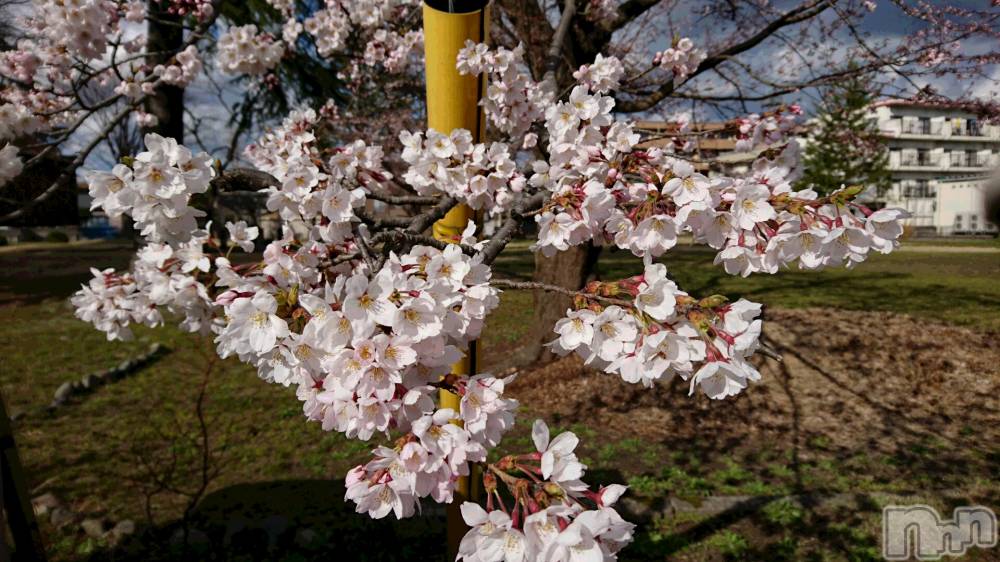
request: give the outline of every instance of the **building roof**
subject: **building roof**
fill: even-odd
[[[977,114],[977,104],[969,102],[963,102],[943,99],[935,100],[917,100],[913,99],[909,100],[899,99],[883,99],[872,103],[870,107],[874,108],[881,107],[906,107],[936,109],[945,109],[960,110],[972,114]]]

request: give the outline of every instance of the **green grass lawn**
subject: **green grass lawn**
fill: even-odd
[[[768,305],[788,308],[823,307],[857,310],[876,310],[910,314],[919,317],[988,330],[1000,331],[1000,252],[968,253],[913,250],[886,255],[876,254],[851,271],[840,268],[814,272],[789,269],[774,275],[755,274],[747,278],[730,276],[713,263],[714,251],[698,246],[679,246],[662,258],[670,274],[683,289],[696,296],[705,296],[718,293],[734,299],[741,297]],[[641,273],[641,263],[630,254],[616,250],[603,253],[598,266],[601,279],[611,280]],[[496,270],[500,273],[521,278],[529,278],[533,269],[533,258],[526,243],[520,243],[498,258]],[[518,320],[505,333],[525,324]],[[976,249],[979,243],[993,241],[970,241]],[[515,296],[518,308],[523,300]]]
[[[78,283],[88,278],[85,266],[125,265],[128,252],[118,247],[0,253],[0,265],[8,274],[0,283],[0,389],[11,411],[31,413],[16,425],[16,436],[31,488],[54,493],[83,514],[146,520],[146,495],[156,526],[178,518],[186,503],[185,494],[199,481],[198,426],[193,410],[210,349],[197,339],[174,328],[138,329],[135,343],[106,342],[103,335],[74,318],[65,299]],[[854,271],[786,272],[774,276],[730,277],[711,264],[713,254],[696,248],[677,248],[665,261],[680,284],[696,296],[720,292],[734,298],[741,296],[773,306],[796,308],[818,306],[892,311],[988,330],[1000,330],[1000,254],[911,252],[874,257]],[[327,490],[338,490],[345,470],[366,458],[370,444],[349,440],[305,422],[293,389],[266,384],[236,360],[218,361],[209,375],[205,408],[217,475],[209,491],[256,483],[319,480]],[[683,452],[627,440],[603,445],[586,444],[581,453],[597,478],[613,472],[630,484],[636,496],[730,494],[779,494],[793,490],[782,450],[760,451],[761,470],[750,474],[724,459],[710,465],[698,464]],[[636,559],[654,559],[666,544],[684,560],[760,559],[755,546],[760,538],[737,527],[715,529],[676,545],[675,520],[645,527],[634,550]],[[174,351],[129,379],[103,388],[52,415],[39,413],[60,384],[95,370],[108,368],[143,351],[152,341],[166,344]],[[511,346],[531,322],[531,294],[509,290],[483,337],[484,348]],[[842,478],[845,469],[862,474],[871,468],[906,461],[902,458],[849,458],[837,464],[806,463],[807,476],[826,489],[850,491],[860,480]],[[47,525],[42,528],[53,560],[79,560],[106,545]],[[313,521],[332,540],[363,532],[352,526],[359,519],[340,503],[321,506]],[[779,505],[759,515],[772,523],[793,554],[809,538],[795,532],[796,508]],[[534,264],[526,243],[517,243],[497,262],[500,274],[528,278]],[[843,527],[827,526],[825,532],[843,534],[844,552],[830,559],[872,560],[869,536],[855,539],[845,518]],[[603,255],[599,273],[607,280],[640,272],[639,262],[629,255],[613,251]],[[408,521],[393,529],[396,537],[417,543],[440,540],[440,528],[428,529]],[[150,486],[149,473],[170,473],[180,489],[155,490]],[[528,417],[522,418],[507,444],[528,446]],[[587,444],[600,428],[580,424],[572,427]],[[60,270],[46,264],[74,262]],[[309,502],[301,493],[287,501]],[[370,553],[356,559],[381,559]]]

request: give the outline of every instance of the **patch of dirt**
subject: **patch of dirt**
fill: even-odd
[[[816,309],[766,311],[765,335],[784,358],[782,362],[756,357],[763,378],[735,398],[713,402],[699,392],[689,398],[687,382],[676,380],[648,389],[585,367],[573,356],[545,366],[521,372],[509,391],[532,413],[559,424],[585,423],[600,430],[609,441],[634,437],[706,452],[752,449],[762,444],[785,443],[803,460],[818,447],[840,459],[861,453],[895,455],[931,447],[935,454],[920,456],[909,469],[928,473],[964,471],[955,467],[934,466],[957,462],[979,464],[978,472],[991,473],[1000,462],[1000,345],[996,334],[931,323],[900,314]]]

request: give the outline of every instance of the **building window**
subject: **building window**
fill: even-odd
[[[958,151],[953,151],[950,153],[951,163],[951,167],[965,167],[966,165],[965,153]]]
[[[918,124],[918,133],[920,134],[927,135],[931,134],[931,122],[929,117],[920,117]]]
[[[913,183],[904,186],[904,196],[908,198],[927,198],[932,196],[928,179],[918,179],[913,181]]]
[[[971,214],[969,218],[970,231],[977,231],[978,229],[978,216],[975,214]]]
[[[969,136],[982,136],[979,123],[976,119],[968,119],[967,122],[967,130],[966,134]]]
[[[959,118],[952,118],[952,134],[959,136],[964,136],[965,132],[963,125],[963,120]]]
[[[980,162],[976,151],[972,150],[966,150],[966,159],[969,167],[979,167],[984,165]]]
[[[917,156],[917,164],[920,166],[927,166],[931,165],[929,150],[925,149],[918,149]]]

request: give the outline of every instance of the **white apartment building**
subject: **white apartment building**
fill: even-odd
[[[973,194],[976,190],[981,191],[987,175],[1000,164],[1000,126],[981,123],[973,115],[946,105],[892,100],[874,103],[869,116],[876,121],[889,149],[889,164],[892,180],[891,189],[882,198],[885,205],[906,208],[913,217],[907,222],[919,231],[932,231],[939,234],[972,233],[969,228],[955,229],[955,216],[982,217],[982,208],[974,208],[982,198]],[[979,219],[976,228],[988,233],[990,225]],[[939,186],[948,188],[939,195]],[[948,208],[947,212],[938,210],[942,205]]]
[[[999,228],[985,219],[986,194],[988,177],[974,177],[937,180],[935,187],[935,224],[938,235],[963,235],[996,234]]]

